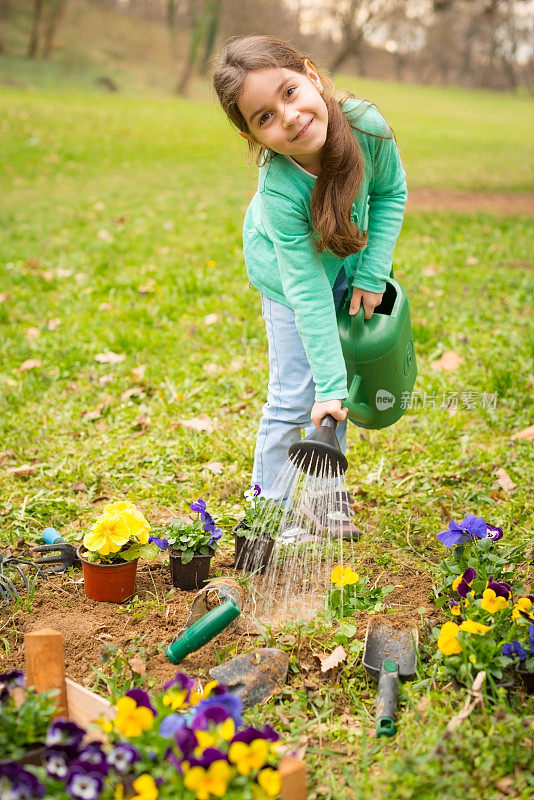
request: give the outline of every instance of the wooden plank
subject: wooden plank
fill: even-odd
[[[62,637],[61,633],[52,629],[42,629],[27,633],[24,638],[25,654],[25,668],[27,684],[34,687],[37,692],[49,691],[56,688],[59,692],[57,699],[57,712],[56,716],[65,715],[67,710],[67,704],[64,669],[64,658]]]
[[[115,717],[116,709],[109,701],[77,683],[67,678],[65,681],[68,710],[68,715],[69,719],[82,727],[86,727],[100,718],[111,720]]]
[[[306,777],[306,767],[304,763],[298,759],[290,756],[285,756],[281,761],[279,769],[282,779],[281,800],[307,800]]]

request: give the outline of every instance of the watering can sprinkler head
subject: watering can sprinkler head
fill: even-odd
[[[289,449],[289,458],[299,469],[312,476],[323,477],[341,475],[345,472],[348,466],[347,460],[342,452],[335,432],[337,425],[337,420],[332,416],[328,414],[321,420],[321,425],[306,438],[292,444]]]

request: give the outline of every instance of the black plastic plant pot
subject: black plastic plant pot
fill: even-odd
[[[207,579],[208,579],[212,555],[195,555],[189,563],[183,564],[181,560],[181,552],[169,549],[169,560],[172,584],[175,588],[179,588],[185,590],[197,590],[203,588]]]
[[[258,538],[251,540],[243,536],[238,536],[236,532],[240,525],[239,523],[234,529],[235,541],[235,568],[246,571],[252,571],[264,574],[271,560],[274,548],[275,541],[271,538]]]
[[[516,667],[516,671],[528,694],[533,696],[534,692],[534,673],[528,672],[525,668]]]
[[[44,760],[44,756],[46,751],[46,744],[31,744],[25,752],[24,754],[15,759],[9,758],[0,758],[0,765],[11,763],[14,761],[21,766],[25,766],[29,765],[34,766],[41,766]]]

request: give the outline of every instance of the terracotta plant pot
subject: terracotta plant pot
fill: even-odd
[[[113,564],[92,563],[82,557],[83,545],[80,545],[77,550],[82,566],[86,596],[90,599],[97,601],[120,603],[132,597],[134,591],[138,560]]]
[[[197,590],[202,588],[209,576],[210,566],[212,555],[195,555],[189,563],[185,564],[181,562],[181,552],[169,549],[169,560],[172,584],[174,587],[186,590]]]
[[[250,540],[243,537],[239,537],[236,532],[240,526],[239,524],[234,528],[235,542],[235,567],[238,569],[258,572],[264,574],[269,564],[272,557],[275,541],[270,538],[261,538]]]

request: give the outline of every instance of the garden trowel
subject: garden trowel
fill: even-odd
[[[213,679],[226,685],[231,692],[241,698],[244,708],[251,707],[266,700],[281,688],[286,679],[289,662],[289,657],[287,653],[275,648],[263,648],[244,654],[211,669],[209,673]]]
[[[363,665],[367,672],[374,680],[378,680],[378,687],[376,711],[376,736],[393,736],[395,732],[395,721],[398,699],[398,677],[406,679],[414,677],[417,660],[418,632],[416,628],[408,629],[398,629],[382,624],[374,624],[369,623],[366,632],[363,657]]]

